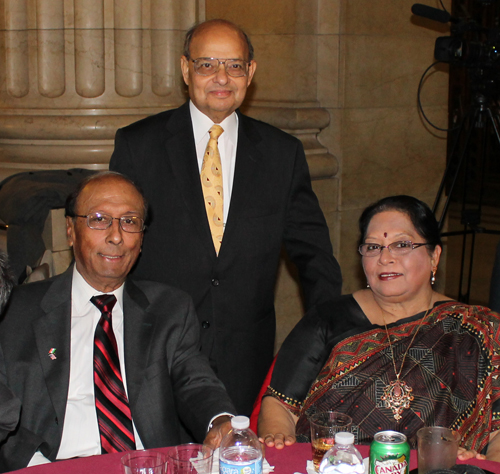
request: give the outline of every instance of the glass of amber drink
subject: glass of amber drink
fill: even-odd
[[[324,455],[334,444],[334,440],[336,432],[350,432],[352,423],[351,417],[343,413],[333,411],[317,412],[309,418],[311,433],[311,440],[313,461],[316,472],[318,471],[320,463]]]

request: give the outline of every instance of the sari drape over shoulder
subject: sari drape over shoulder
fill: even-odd
[[[424,312],[388,325],[397,370],[399,371],[405,352],[408,351],[400,377],[412,390],[413,399],[398,422],[382,399],[385,387],[396,379],[391,349],[384,326],[372,325],[352,296],[346,296],[319,306],[305,316],[292,332],[280,351],[271,382],[266,394],[278,399],[299,418],[296,429],[299,440],[307,440],[309,436],[308,416],[318,411],[333,410],[349,414],[353,419],[353,431],[358,443],[370,443],[376,431],[393,430],[406,434],[412,447],[416,447],[416,432],[423,426],[438,425],[457,429],[462,436],[462,446],[480,451],[487,445],[490,432],[500,429],[500,315],[484,307],[467,305],[453,301],[438,302],[422,321]],[[408,347],[419,326],[418,332],[410,348]]]

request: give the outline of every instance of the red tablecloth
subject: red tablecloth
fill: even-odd
[[[267,448],[265,456],[271,466],[275,466],[275,474],[294,474],[295,472],[306,473],[306,461],[312,459],[312,453],[310,444],[304,443],[298,443],[290,447],[286,447],[282,450],[277,450],[273,448]],[[500,463],[490,461],[470,460],[460,464],[472,464],[495,473],[500,474]],[[417,467],[417,452],[412,449],[410,457],[410,470]],[[361,454],[366,458],[369,454],[369,446],[362,445],[357,447]]]
[[[20,474],[122,474],[120,459],[122,455],[120,453],[69,460],[22,469],[14,472]],[[267,448],[265,456],[271,466],[275,466],[274,473],[279,474],[294,474],[295,472],[306,473],[306,461],[312,459],[311,455],[312,453],[310,444],[302,444],[298,443],[290,447],[287,447],[282,450],[277,450],[273,448]],[[500,463],[488,461],[470,460],[465,463],[476,465],[491,472],[500,474]],[[411,451],[410,464],[411,469],[415,468],[417,464],[417,460],[416,451]],[[369,450],[369,446],[357,446],[364,457],[368,456]],[[169,448],[162,448],[157,450],[166,452]]]

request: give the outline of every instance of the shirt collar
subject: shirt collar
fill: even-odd
[[[194,135],[195,144],[197,144],[207,135],[209,130],[215,123],[207,116],[203,113],[190,101],[189,104]],[[230,116],[226,117],[219,125],[225,130],[221,137],[222,138],[230,140],[234,143],[237,137],[238,125],[238,117],[235,111]]]
[[[93,296],[105,294],[103,292],[97,290],[87,283],[87,282],[78,271],[75,264],[73,268],[72,293],[72,305],[76,312],[76,315],[85,314],[89,307],[89,306],[94,307],[90,300]],[[123,309],[123,296],[124,282],[120,287],[113,291],[106,294],[114,294],[117,299],[117,304]]]

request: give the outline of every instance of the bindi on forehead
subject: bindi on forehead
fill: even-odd
[[[387,232],[384,232],[384,236],[386,239],[388,235]]]

